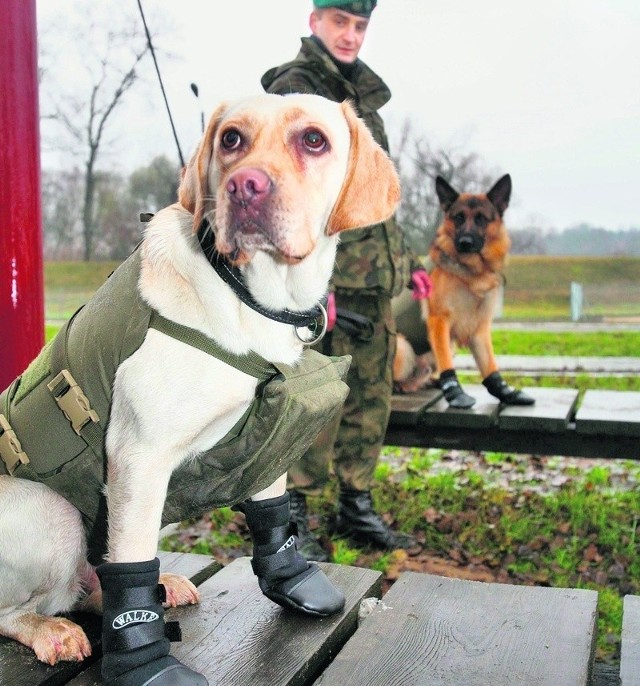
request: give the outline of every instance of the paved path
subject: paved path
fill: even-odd
[[[571,374],[583,372],[602,375],[631,375],[640,374],[640,357],[582,357],[560,356],[541,356],[497,355],[498,363],[502,371],[517,371],[528,375],[547,372],[554,374],[566,373]],[[461,371],[475,371],[476,367],[472,356],[468,354],[456,354],[455,359],[456,368]]]

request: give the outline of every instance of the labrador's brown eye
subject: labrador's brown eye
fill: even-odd
[[[228,151],[234,150],[238,148],[242,144],[242,139],[241,135],[238,130],[233,128],[224,132],[221,138],[221,142],[223,147]]]
[[[303,142],[306,148],[310,151],[316,153],[324,151],[328,145],[322,133],[313,129],[305,132],[303,136]]]

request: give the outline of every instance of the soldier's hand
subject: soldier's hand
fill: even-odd
[[[414,300],[419,300],[429,298],[433,288],[431,279],[428,273],[424,270],[415,270],[411,276],[411,286],[413,290],[412,296]]]

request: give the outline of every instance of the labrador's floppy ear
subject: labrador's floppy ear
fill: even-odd
[[[350,131],[351,140],[348,165],[344,183],[327,225],[327,235],[332,235],[340,231],[368,226],[388,219],[394,212],[400,199],[400,182],[393,163],[381,147],[376,143],[367,127],[357,116],[349,102],[343,102],[341,106]]]
[[[214,138],[221,120],[228,107],[226,102],[217,107],[210,119],[205,133],[196,151],[188,163],[183,169],[181,181],[178,192],[179,203],[189,212],[194,215],[193,230],[197,232],[204,216],[215,207],[215,193],[210,189],[209,184],[208,172],[213,152]]]

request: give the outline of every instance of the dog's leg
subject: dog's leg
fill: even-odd
[[[166,598],[163,586],[159,585],[159,561],[157,557],[157,539],[169,478],[174,466],[171,451],[161,454],[157,447],[153,454],[139,447],[134,455],[126,444],[122,450],[110,453],[106,492],[109,517],[109,560],[97,568],[102,589],[103,603],[102,639],[103,645],[102,676],[106,684],[121,686],[137,686],[142,683],[158,686],[172,686],[178,683],[185,686],[206,686],[208,682],[203,676],[191,670],[169,655],[170,643],[165,634],[163,603]],[[114,432],[106,448],[118,447],[118,436]],[[194,588],[192,602],[197,601],[197,592]],[[187,589],[192,585],[186,579]]]
[[[460,409],[470,409],[475,403],[475,399],[464,392],[458,380],[454,367],[450,325],[448,319],[444,317],[430,314],[427,320],[428,335],[432,351],[435,357],[439,375],[439,380],[438,384],[446,400],[450,407]]]
[[[79,595],[86,591],[94,569],[87,563],[83,527],[78,511],[63,498],[42,484],[6,476],[0,476],[0,635],[14,639],[33,649],[39,660],[52,665],[62,660],[79,661],[91,654],[91,646],[82,628],[67,619],[50,616],[71,610]]]
[[[490,324],[480,326],[469,342],[469,347],[482,377],[484,379],[491,374],[498,371],[498,365],[494,354],[491,335]]]
[[[521,390],[515,388],[506,383],[499,372],[497,362],[494,354],[490,329],[488,325],[479,329],[475,336],[470,341],[469,346],[483,379],[482,383],[486,387],[490,394],[497,398],[503,403],[513,405],[529,405],[534,404],[535,400]]]
[[[344,606],[345,598],[341,591],[335,588],[317,564],[308,562],[297,552],[295,538],[290,523],[289,495],[286,491],[286,473],[269,487],[234,508],[244,513],[254,543],[252,565],[262,591],[268,598],[280,605],[309,615],[326,616],[339,612]]]

